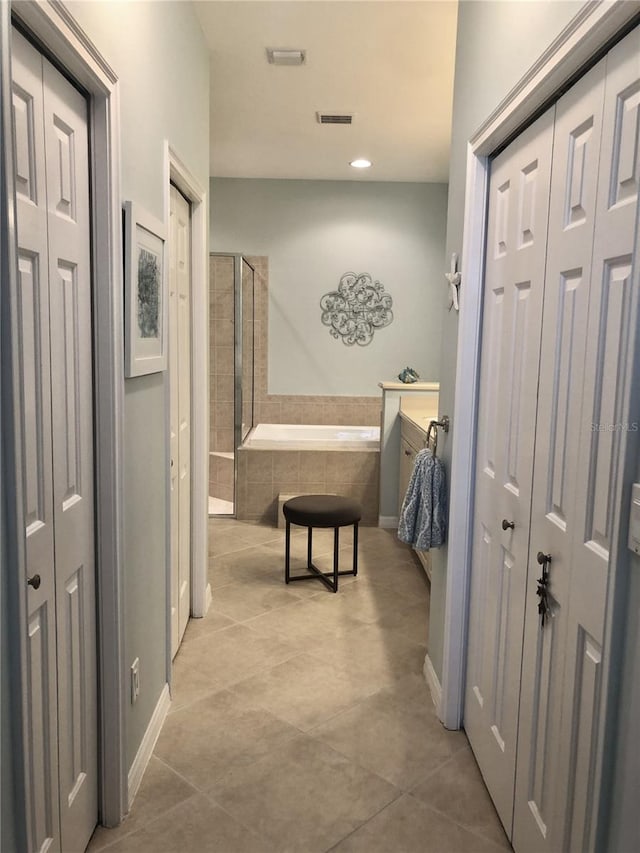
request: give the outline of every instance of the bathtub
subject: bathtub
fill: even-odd
[[[258,424],[249,434],[237,454],[236,514],[239,519],[256,520],[276,524],[278,502],[285,496],[304,494],[338,494],[354,498],[362,504],[362,524],[376,525],[378,516],[379,446],[379,428],[366,426],[335,426]]]
[[[380,427],[363,426],[264,424],[259,424],[251,430],[243,446],[255,450],[289,450],[328,451],[335,450],[370,451],[379,449]]]

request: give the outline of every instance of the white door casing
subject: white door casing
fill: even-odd
[[[571,543],[576,527],[577,474],[582,463],[579,451],[580,426],[583,422],[583,380],[586,350],[590,276],[596,213],[596,197],[606,62],[602,61],[578,82],[557,103],[556,114],[541,353],[529,563],[527,587],[514,830],[513,842],[519,851],[554,851],[561,848],[561,821],[568,793],[560,767],[561,697],[564,674],[568,599],[572,552]],[[551,554],[550,614],[542,628],[535,585],[543,569],[537,562],[537,553]]]
[[[191,263],[191,230],[190,205],[174,185],[170,186],[169,271],[169,331],[170,393],[171,537],[171,643],[172,658],[176,654],[188,621],[190,608],[191,548]]]
[[[468,671],[464,726],[507,834],[511,833],[517,738],[517,720],[527,563],[536,401],[553,128],[553,110],[549,110],[498,157],[492,165],[486,263],[475,502],[475,518],[471,580]],[[515,526],[503,530],[502,520]]]
[[[25,445],[27,568],[30,584],[27,668],[29,730],[32,745],[28,784],[32,791],[30,829],[35,850],[81,848],[87,845],[97,819],[97,733],[95,586],[91,290],[87,105],[80,93],[21,36],[13,32],[14,110],[18,204],[19,281],[21,300],[21,371],[23,379],[23,434]],[[40,575],[39,589],[33,575]]]

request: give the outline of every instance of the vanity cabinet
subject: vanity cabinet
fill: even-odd
[[[417,453],[426,446],[426,430],[402,412],[400,414],[401,428],[398,497],[398,506],[400,511],[409,484]],[[431,562],[429,552],[414,550],[430,581],[431,578]]]

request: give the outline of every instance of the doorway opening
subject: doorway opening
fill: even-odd
[[[211,405],[209,459],[209,516],[236,516],[237,451],[254,425],[255,400],[254,377],[255,355],[255,268],[242,254],[212,253],[210,257],[210,393]]]

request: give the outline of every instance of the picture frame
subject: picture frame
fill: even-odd
[[[125,281],[125,376],[129,378],[164,371],[167,367],[167,290],[166,261],[166,230],[164,224],[149,214],[140,205],[128,200],[123,206]]]

